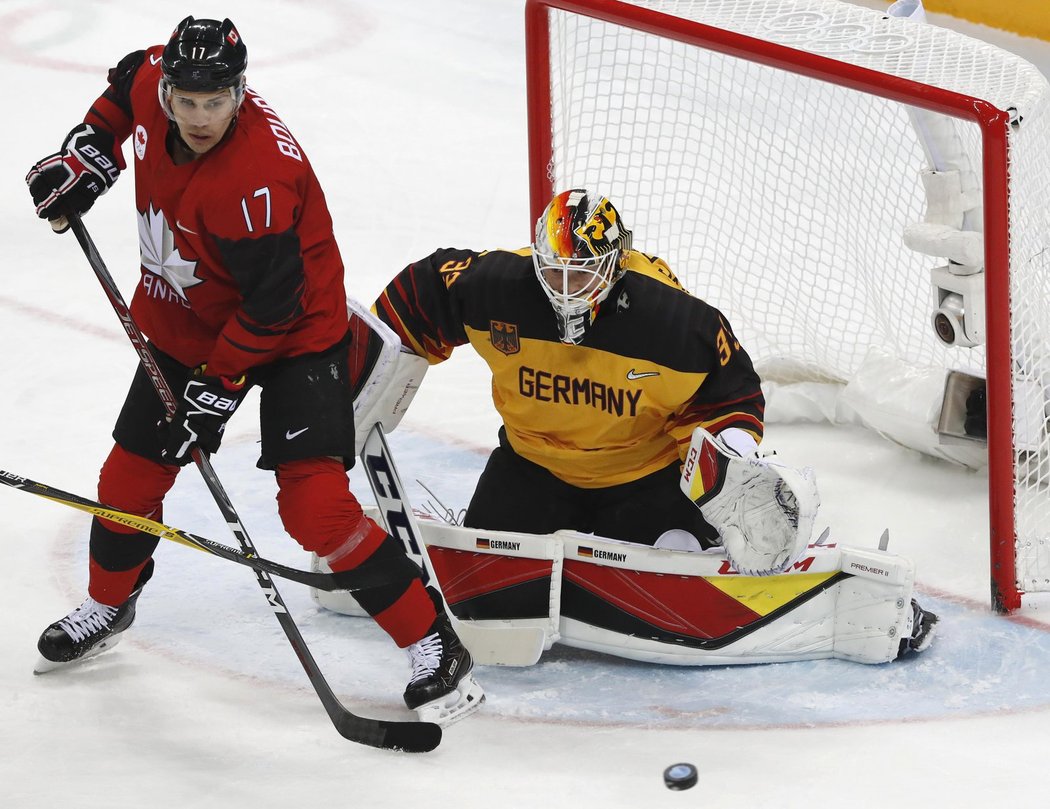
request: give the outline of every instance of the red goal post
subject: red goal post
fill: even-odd
[[[881,345],[904,362],[965,371],[986,380],[992,603],[1000,612],[1019,608],[1022,592],[1050,589],[1050,440],[1046,423],[1050,398],[1050,335],[1041,320],[1050,319],[1050,99],[1045,78],[1019,57],[950,31],[833,0],[526,0],[526,23],[531,213],[534,221],[555,191],[582,184],[608,193],[631,220],[636,245],[665,257],[686,286],[726,310],[764,377],[776,366],[825,382],[847,384],[873,348]],[[901,232],[914,222],[936,220],[924,183],[939,171],[915,121],[947,122],[963,168],[972,158],[977,221],[959,227],[981,233],[983,268],[974,268],[982,296],[983,331],[974,347],[945,346],[934,334],[928,314],[936,307],[929,273],[942,254],[905,247]]]

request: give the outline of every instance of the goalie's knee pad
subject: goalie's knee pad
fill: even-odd
[[[693,533],[682,529],[669,529],[661,534],[654,543],[653,548],[691,552],[699,552],[705,550],[702,544]]]

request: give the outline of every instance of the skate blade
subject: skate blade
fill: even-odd
[[[107,638],[98,644],[83,655],[70,661],[52,661],[40,655],[34,667],[33,674],[38,675],[76,665],[96,656],[110,649],[119,643],[123,633],[121,632]]]
[[[459,721],[477,711],[485,699],[484,691],[471,674],[469,674],[457,685],[455,690],[444,696],[415,708],[420,721],[432,722],[444,728]]]

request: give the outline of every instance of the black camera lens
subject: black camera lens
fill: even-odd
[[[954,325],[951,319],[944,312],[936,312],[934,319],[934,328],[939,339],[943,342],[949,345],[954,345],[956,340],[956,333]]]

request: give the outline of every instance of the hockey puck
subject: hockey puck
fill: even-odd
[[[675,790],[685,790],[695,786],[698,780],[698,774],[697,769],[694,765],[687,763],[679,763],[670,766],[664,770],[663,776],[665,785],[668,789]]]

